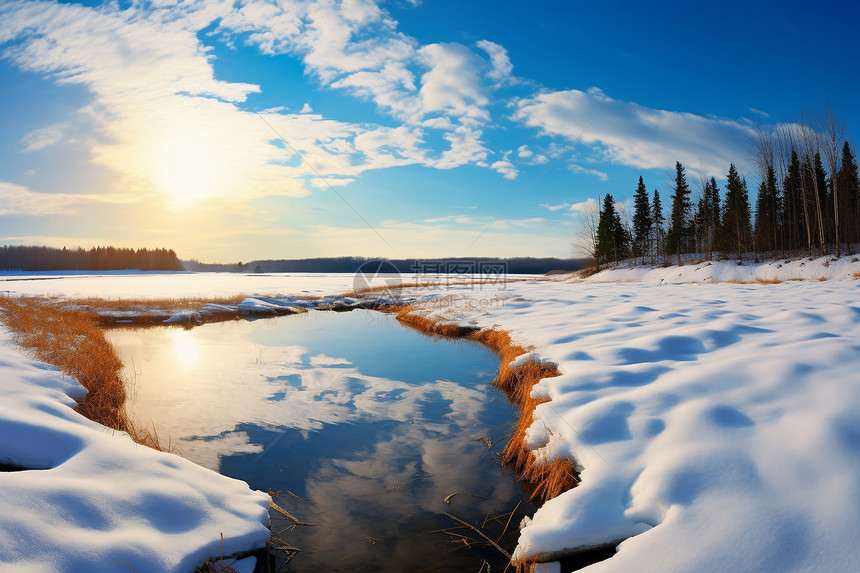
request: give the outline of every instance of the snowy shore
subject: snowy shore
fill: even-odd
[[[435,320],[508,331],[515,342],[535,349],[531,359],[555,362],[563,375],[542,381],[534,390],[552,400],[539,406],[528,439],[539,455],[571,457],[583,472],[580,486],[547,503],[523,528],[515,556],[545,560],[566,551],[624,539],[616,555],[586,571],[857,571],[860,553],[860,361],[860,262],[823,259],[755,265],[724,262],[663,268],[617,268],[583,280],[565,277],[480,287],[449,286],[424,303],[421,313]],[[81,387],[51,369],[26,359],[5,330],[0,333],[0,384],[4,398],[0,411],[0,462],[29,467],[34,471],[0,473],[0,561],[7,570],[46,571],[129,570],[123,560],[139,571],[186,571],[218,550],[219,534],[225,532],[225,553],[264,542],[266,495],[178,458],[147,450],[82,418],[70,408]],[[142,291],[159,296],[220,296],[250,294],[323,296],[351,290],[351,277],[242,276],[163,275],[1,282],[0,289],[23,294],[134,297]],[[728,284],[719,280],[751,283],[756,280],[785,280],[780,284]],[[427,291],[407,289],[404,296],[421,297]]]
[[[268,495],[252,490],[243,482],[227,478],[174,455],[155,451],[133,443],[127,435],[106,429],[74,412],[74,398],[80,398],[85,389],[50,366],[27,359],[4,326],[0,332],[0,463],[16,466],[16,471],[0,471],[0,568],[4,571],[45,572],[133,571],[143,572],[188,571],[220,552],[220,536],[223,532],[225,554],[264,546],[268,535]]]

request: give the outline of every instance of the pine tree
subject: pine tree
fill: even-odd
[[[649,250],[654,223],[651,214],[651,207],[647,189],[641,176],[640,175],[638,186],[634,198],[633,235],[634,233],[634,256],[645,257]]]
[[[853,253],[852,243],[860,242],[860,176],[858,176],[858,164],[849,144],[846,140],[842,148],[841,165],[837,175],[840,201],[840,225],[845,240],[848,245],[848,252]]]
[[[778,247],[780,201],[776,181],[776,176],[773,168],[770,164],[766,170],[765,177],[759,188],[756,203],[755,237],[757,250],[766,251],[775,251]]]
[[[686,181],[685,168],[680,162],[676,162],[676,175],[672,198],[672,207],[670,215],[670,226],[666,237],[669,251],[677,255],[678,264],[681,265],[681,254],[689,248],[690,228],[690,214],[692,206],[690,198],[690,189]]]
[[[706,186],[705,194],[707,201],[708,211],[706,219],[706,223],[709,231],[708,241],[706,246],[707,256],[709,260],[712,258],[717,240],[721,233],[720,208],[721,201],[719,188],[714,177],[712,177]]]
[[[824,254],[826,250],[826,245],[834,241],[832,220],[833,222],[833,208],[832,195],[828,181],[827,173],[823,165],[820,153],[816,153],[814,157],[814,163],[815,177],[814,188],[818,191],[819,212],[821,216],[820,227],[820,242],[821,254]]]
[[[742,254],[749,248],[751,233],[751,216],[748,192],[745,179],[739,175],[734,165],[731,163],[727,177],[725,208],[722,220],[722,224],[724,235],[724,244],[727,250],[736,250],[738,260],[742,260]]]
[[[663,247],[664,227],[665,219],[663,215],[661,199],[658,191],[656,188],[654,191],[651,209],[654,231],[654,259],[656,259],[656,254],[663,254]]]
[[[626,257],[629,251],[630,238],[627,230],[621,222],[620,214],[616,211],[614,201],[610,194],[606,194],[603,203],[598,224],[597,237],[598,244],[596,250],[600,261],[618,261]]]
[[[803,186],[800,160],[796,151],[792,149],[791,158],[783,184],[783,225],[785,236],[785,245],[787,250],[792,251],[798,250],[803,248],[806,225],[804,205]]]

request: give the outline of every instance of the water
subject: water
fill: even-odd
[[[108,335],[126,365],[126,375],[133,385],[129,404],[136,419],[155,427],[162,441],[201,465],[248,482],[254,489],[282,491],[274,500],[299,520],[315,526],[298,526],[277,513],[272,528],[288,543],[302,550],[289,565],[292,571],[478,571],[485,559],[498,572],[505,568],[506,559],[498,551],[457,536],[480,537],[443,514],[448,512],[480,527],[487,517],[499,517],[485,524],[483,531],[495,540],[510,522],[500,542],[511,552],[516,540],[516,527],[523,515],[535,509],[524,501],[523,491],[493,458],[502,442],[490,449],[480,436],[496,442],[508,433],[515,415],[503,395],[490,384],[499,361],[489,350],[472,342],[436,340],[401,326],[392,316],[368,311],[341,313],[312,311],[307,314],[258,321],[211,324],[189,330],[166,328],[108,331]],[[507,515],[519,504],[516,515]]]

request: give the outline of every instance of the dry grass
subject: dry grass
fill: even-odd
[[[784,282],[782,279],[774,278],[767,279],[763,278],[757,278],[752,281],[731,280],[721,281],[721,282],[729,284],[781,284]],[[802,279],[787,279],[790,280],[804,280]]]
[[[115,299],[87,298],[67,299],[64,304],[84,306],[107,310],[148,310],[152,309],[159,310],[200,310],[204,304],[236,305],[246,299],[246,295],[236,295],[238,296],[213,298],[197,297],[149,299]]]
[[[16,298],[5,296],[0,299],[0,320],[16,334],[17,340],[22,347],[31,351],[36,359],[59,367],[64,373],[77,379],[87,390],[86,398],[75,407],[77,411],[88,418],[113,429],[128,432],[136,442],[158,449],[158,441],[156,436],[133,423],[128,417],[125,409],[126,391],[121,375],[122,363],[98,326],[95,313],[87,310],[65,308],[64,303],[35,298]]]
[[[236,305],[248,297],[238,295],[231,297],[207,298],[199,297],[151,299],[111,299],[89,298],[64,299],[63,305],[86,307],[93,312],[94,319],[99,327],[114,327],[173,326],[188,327],[188,323],[182,322],[164,324],[164,321],[174,315],[176,311],[187,311],[200,312],[205,304]],[[200,317],[199,323],[221,322],[241,319],[236,312],[209,312]],[[98,311],[117,311],[138,313],[131,317],[119,317],[108,314],[102,314]],[[129,324],[121,321],[133,321]]]
[[[573,462],[564,458],[557,458],[548,464],[541,463],[526,446],[525,438],[527,430],[532,423],[534,410],[545,399],[536,399],[531,396],[532,387],[542,379],[560,375],[555,366],[529,362],[513,368],[509,365],[514,359],[528,351],[521,346],[513,344],[508,333],[489,329],[477,330],[452,324],[440,324],[426,318],[409,313],[414,307],[387,307],[379,310],[396,313],[398,321],[423,333],[446,338],[466,338],[482,343],[496,353],[501,360],[495,383],[508,394],[509,400],[519,408],[519,419],[502,453],[503,462],[512,467],[519,477],[532,490],[531,499],[540,505],[575,486],[579,480]]]

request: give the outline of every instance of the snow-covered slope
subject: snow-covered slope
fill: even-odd
[[[623,264],[600,272],[586,279],[585,282],[633,281],[649,284],[657,284],[697,282],[719,282],[736,281],[740,282],[837,279],[854,278],[856,273],[860,273],[860,257],[846,256],[836,259],[830,256],[822,257],[778,260],[755,263],[745,260],[742,265],[734,261],[697,261],[679,266],[656,267],[631,264]]]
[[[220,536],[223,532],[225,554],[266,545],[268,495],[250,489],[245,483],[219,475],[179,457],[134,444],[126,434],[115,433],[75,413],[73,397],[82,397],[84,388],[52,368],[24,357],[5,326],[0,329],[0,463],[29,469],[0,472],[0,567],[3,571],[50,572],[136,571],[140,573],[186,572],[220,552]]]

